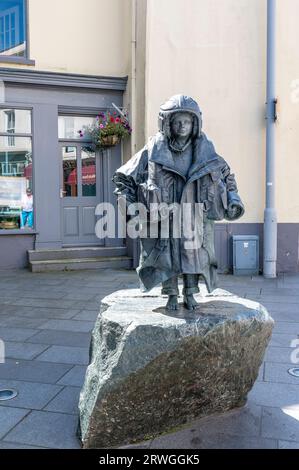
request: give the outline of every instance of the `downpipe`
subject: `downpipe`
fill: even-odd
[[[266,146],[266,206],[264,212],[264,239],[263,262],[263,274],[265,278],[276,278],[277,274],[277,215],[275,205],[275,124],[277,119],[276,106],[277,102],[275,94],[275,69],[276,63],[275,59],[276,45],[276,0],[267,0],[267,92],[266,115],[267,123]]]

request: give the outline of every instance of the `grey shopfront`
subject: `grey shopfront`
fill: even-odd
[[[30,114],[30,125],[26,131],[9,128],[9,124],[2,131],[0,138],[12,150],[12,138],[27,141],[26,164],[23,168],[21,175],[26,185],[32,187],[34,202],[34,223],[32,227],[10,226],[8,221],[0,230],[0,269],[27,266],[27,250],[58,250],[69,247],[89,247],[124,248],[125,242],[121,239],[102,239],[97,237],[94,230],[96,221],[95,208],[101,202],[110,202],[116,204],[111,178],[114,172],[121,164],[121,145],[102,151],[95,151],[88,141],[82,141],[78,135],[77,128],[93,119],[102,110],[110,109],[113,103],[119,107],[123,106],[123,94],[126,88],[127,78],[98,77],[18,70],[14,69],[0,69],[0,77],[2,84],[2,100],[0,108],[5,114],[6,123],[14,123],[9,114],[13,111],[18,117],[21,113]],[[3,184],[19,183],[17,163],[9,167],[3,153],[4,170],[2,176]],[[9,208],[2,206],[3,214],[13,213],[13,206]]]

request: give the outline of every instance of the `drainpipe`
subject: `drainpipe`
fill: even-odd
[[[263,272],[265,278],[276,278],[277,249],[277,218],[275,206],[275,122],[277,118],[276,113],[275,76],[275,54],[276,32],[275,24],[276,22],[276,0],[267,0],[267,92],[266,115],[267,123],[266,146],[266,206],[264,212],[264,249]]]

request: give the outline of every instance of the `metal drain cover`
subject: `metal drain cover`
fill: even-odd
[[[291,375],[299,378],[299,367],[295,367],[297,368],[292,368],[288,370],[288,373]]]
[[[0,389],[0,401],[4,401],[9,400],[15,398],[18,394],[19,393],[15,390],[11,389]]]

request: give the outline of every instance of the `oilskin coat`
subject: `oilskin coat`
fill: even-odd
[[[190,211],[188,222],[193,229],[201,231],[201,246],[190,248],[185,237],[183,226],[180,238],[172,238],[172,215],[170,219],[170,237],[140,238],[141,246],[140,262],[137,270],[141,283],[142,290],[147,291],[164,281],[176,275],[185,274],[199,274],[205,282],[209,293],[217,287],[217,262],[214,249],[214,221],[223,219],[234,220],[242,216],[244,212],[244,208],[237,191],[237,185],[228,165],[223,158],[216,154],[213,145],[201,131],[199,125],[197,135],[192,139],[193,155],[193,162],[186,177],[180,174],[175,166],[173,155],[169,142],[169,134],[160,131],[150,140],[146,146],[117,171],[113,179],[117,187],[115,194],[126,196],[127,204],[141,202],[146,206],[148,213],[152,202],[170,204],[179,203],[181,208],[184,203],[202,203],[203,213],[201,228],[196,226],[199,220],[194,218],[195,211]],[[238,209],[234,217],[230,217],[229,207],[233,203]],[[185,107],[179,106],[177,110],[185,111]]]

